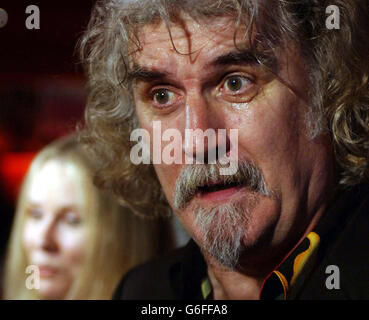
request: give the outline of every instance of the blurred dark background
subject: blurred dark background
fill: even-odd
[[[86,92],[86,83],[76,50],[76,44],[87,25],[94,1],[83,0],[65,1],[36,0],[32,1],[12,0],[0,0],[0,7],[8,13],[8,21],[6,25],[0,28],[0,199],[1,203],[0,222],[0,257],[4,256],[15,207],[15,202],[21,182],[34,155],[46,144],[74,130],[77,122],[82,121]],[[26,19],[31,15],[25,12],[28,5],[37,5],[40,11],[40,29],[27,30],[25,23]]]

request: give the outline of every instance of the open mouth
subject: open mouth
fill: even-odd
[[[206,193],[219,191],[235,187],[240,186],[240,184],[235,182],[233,183],[226,184],[222,183],[218,183],[204,186],[198,188],[198,192],[202,193]]]
[[[197,190],[197,196],[200,198],[206,198],[210,200],[222,200],[231,196],[243,188],[243,185],[237,182],[229,183],[224,183],[220,182],[222,183],[212,183],[208,185],[200,187]]]

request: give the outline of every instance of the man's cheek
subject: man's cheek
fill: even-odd
[[[286,122],[285,119],[275,119],[261,114],[259,117],[255,117],[253,122],[248,122],[240,124],[239,137],[239,144],[240,156],[242,159],[242,154],[259,165],[265,162],[271,162],[279,155],[284,154],[294,142],[295,137],[290,135],[290,131]]]
[[[176,178],[179,174],[179,172],[176,176],[177,169],[175,168],[179,166],[174,165],[156,164],[154,168],[165,195],[170,203],[172,203],[174,198],[175,192]]]

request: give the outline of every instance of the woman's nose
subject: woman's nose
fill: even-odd
[[[42,250],[50,252],[55,252],[58,250],[58,246],[56,238],[56,223],[54,220],[50,219],[50,220],[44,222],[41,232],[39,236],[40,237],[39,241],[39,245]]]

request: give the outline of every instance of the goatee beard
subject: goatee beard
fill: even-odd
[[[246,160],[238,162],[238,170],[234,175],[226,176],[220,174],[220,164],[189,165],[184,168],[177,179],[174,201],[174,207],[178,210],[184,210],[186,207],[194,213],[195,221],[194,222],[201,234],[202,239],[198,239],[199,245],[204,252],[209,254],[217,260],[221,264],[231,269],[236,268],[241,254],[245,248],[244,244],[250,228],[250,215],[260,198],[261,197],[274,197],[274,191],[267,188],[261,169],[251,162]],[[222,204],[216,204],[211,209],[197,204],[190,205],[191,200],[196,197],[196,194],[201,188],[209,186],[209,181],[214,181],[220,184],[227,185],[236,184],[245,188],[245,194],[235,200]]]
[[[243,196],[243,201],[231,202],[211,208],[202,207],[198,205],[194,206],[193,211],[195,215],[195,224],[199,230],[203,238],[201,242],[201,249],[212,256],[222,265],[232,270],[237,268],[240,256],[245,247],[244,245],[249,227],[250,214],[257,203],[257,196],[247,195],[246,200]]]

